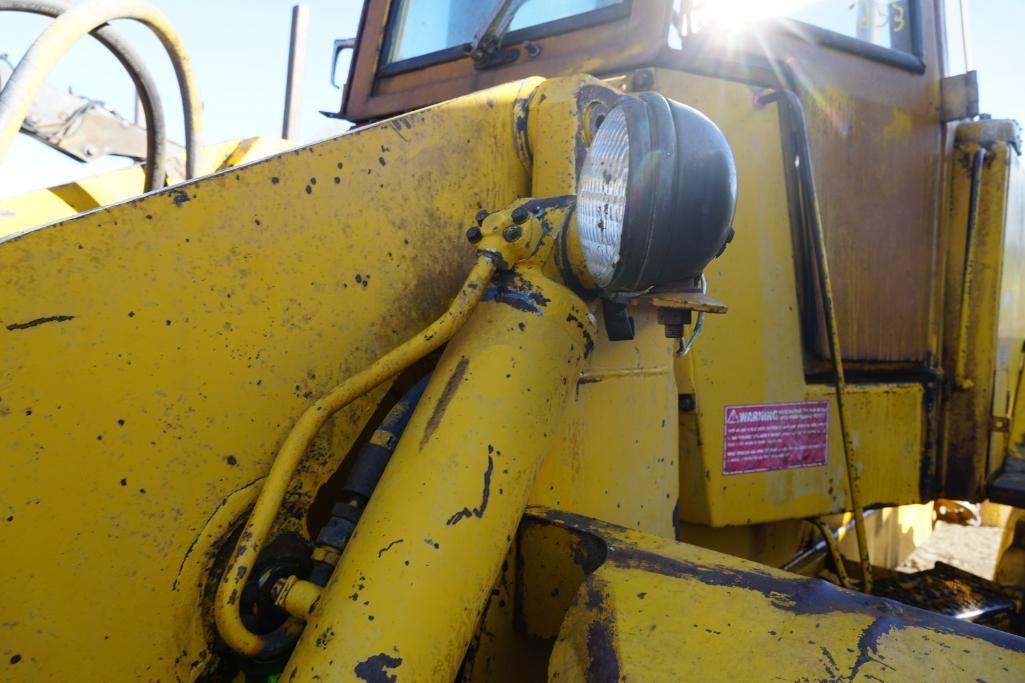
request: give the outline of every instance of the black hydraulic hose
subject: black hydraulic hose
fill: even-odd
[[[344,484],[338,500],[334,505],[329,519],[317,536],[316,545],[330,548],[340,554],[351,536],[366,505],[378,483],[418,402],[430,378],[429,374],[407,391],[389,412],[369,440],[356,455],[352,469]],[[325,586],[334,568],[334,562],[316,561],[309,580],[321,586]]]
[[[112,53],[124,67],[136,88],[145,117],[146,123],[147,153],[145,163],[145,191],[163,188],[165,179],[166,153],[166,121],[156,82],[140,56],[120,36],[111,26],[105,25],[90,33]],[[0,10],[18,11],[56,18],[73,5],[69,0],[0,0]]]

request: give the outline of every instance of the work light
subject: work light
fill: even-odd
[[[701,112],[653,93],[622,97],[604,118],[587,152],[578,179],[578,235],[586,267],[596,285],[608,293],[694,288],[705,266],[721,252],[732,233],[731,224],[736,202],[737,182],[733,154],[722,132]]]

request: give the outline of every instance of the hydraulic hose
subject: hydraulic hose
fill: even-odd
[[[238,598],[250,575],[252,567],[264,544],[283,501],[288,485],[310,442],[329,417],[358,398],[441,346],[464,324],[481,298],[495,270],[491,254],[480,255],[458,294],[445,313],[418,335],[384,355],[369,367],[346,380],[312,405],[301,415],[279,450],[219,583],[215,603],[215,618],[219,633],[229,647],[245,655],[262,658],[276,655],[283,639],[253,634],[241,621]]]
[[[5,153],[25,118],[37,93],[54,67],[74,42],[110,21],[118,19],[134,19],[148,26],[163,44],[173,65],[181,92],[184,113],[186,140],[186,177],[196,177],[202,145],[202,125],[201,106],[195,77],[181,40],[174,28],[163,14],[142,0],[94,0],[87,3],[74,5],[59,15],[36,40],[22,58],[0,95],[0,158]]]
[[[145,116],[146,125],[147,153],[145,164],[145,192],[163,187],[165,178],[166,152],[166,123],[157,85],[138,53],[120,37],[112,27],[104,25],[91,32],[93,36],[113,54],[124,67],[136,88]],[[58,17],[72,5],[68,0],[0,0],[0,11],[17,11],[43,15],[53,18]]]
[[[401,397],[386,415],[369,440],[356,455],[350,472],[333,506],[329,520],[320,530],[316,539],[319,557],[315,557],[309,580],[320,587],[325,586],[341,553],[355,529],[359,519],[382,475],[431,377],[429,372]]]

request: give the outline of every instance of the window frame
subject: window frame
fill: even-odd
[[[907,51],[882,46],[815,25],[794,19],[782,18],[775,20],[783,29],[791,32],[806,40],[810,37],[815,44],[845,52],[873,61],[897,67],[918,74],[924,73],[926,69],[923,28],[921,22],[922,14],[920,4],[921,0],[907,0],[908,22],[911,41],[911,50]]]
[[[625,18],[630,14],[634,0],[623,0],[617,4],[522,28],[507,32],[502,40],[505,45],[515,46],[527,41],[533,41],[544,37],[558,35]],[[386,77],[462,58],[466,54],[461,44],[421,55],[378,66],[376,75]],[[385,55],[391,51],[396,37],[398,13],[392,11],[385,27],[385,32],[380,54]]]
[[[506,36],[505,45],[515,48],[528,40],[540,48],[540,54],[531,59],[523,50],[516,62],[484,70],[476,70],[471,60],[459,46],[383,65],[398,0],[368,0],[364,5],[356,45],[339,113],[332,116],[361,122],[421,107],[484,88],[531,76],[552,77],[579,73],[579,49],[583,46],[597,46],[589,56],[592,74],[607,74],[653,63],[661,50],[672,11],[672,0],[627,0],[623,3],[512,31]]]

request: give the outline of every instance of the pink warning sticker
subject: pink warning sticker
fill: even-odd
[[[723,475],[802,468],[825,465],[827,461],[829,422],[829,403],[825,401],[735,406],[726,406],[724,413],[724,434]]]

